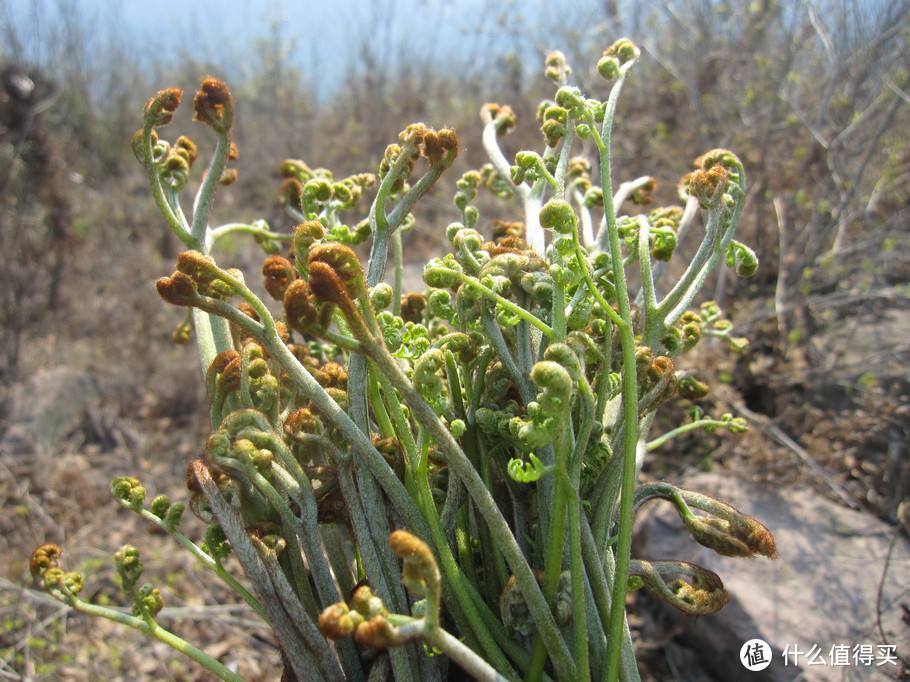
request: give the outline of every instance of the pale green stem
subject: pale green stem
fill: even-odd
[[[204,244],[206,240],[206,234],[208,227],[208,222],[212,203],[218,184],[227,162],[230,148],[229,132],[218,132],[215,150],[208,168],[194,200],[193,209],[193,219],[191,229],[193,239],[196,244]]]
[[[621,73],[609,96],[601,134],[606,150],[600,156],[600,170],[607,227],[606,234],[608,241],[619,311],[620,321],[616,322],[623,357],[622,388],[622,418],[625,428],[623,444],[620,456],[623,464],[621,490],[619,536],[616,552],[617,563],[607,635],[608,639],[604,679],[613,682],[618,679],[622,647],[621,642],[625,612],[625,597],[627,588],[631,543],[632,519],[632,498],[635,486],[635,462],[638,431],[638,389],[636,373],[634,330],[632,324],[631,309],[612,195],[611,160],[612,123],[618,97],[628,69],[633,64],[634,59],[623,66]]]
[[[132,616],[117,610],[97,605],[81,600],[67,590],[58,598],[76,611],[90,616],[104,618],[131,628],[154,638],[191,659],[203,667],[220,680],[231,682],[244,682],[243,678],[230,670],[217,660],[161,626],[154,621]]]
[[[175,528],[169,527],[165,521],[143,508],[136,509],[127,503],[122,503],[125,508],[130,509],[168,533],[182,546],[188,551],[206,568],[212,571],[217,575],[264,620],[268,619],[259,601],[230,574],[225,570],[221,564],[203,550],[185,535]]]
[[[645,339],[650,340],[651,336],[650,331],[656,320],[652,319],[656,316],[657,303],[652,269],[650,249],[650,224],[645,216],[637,216],[639,227],[638,252],[642,285],[642,290],[644,297],[644,305],[641,311],[642,325],[645,330]]]
[[[464,284],[475,290],[486,298],[500,305],[507,310],[538,329],[549,339],[552,337],[553,332],[551,327],[531,313],[495,292],[482,284],[479,279],[454,270],[444,269],[446,273],[453,276]]]
[[[568,679],[575,678],[576,668],[541,590],[507,523],[488,489],[458,444],[430,407],[413,387],[395,360],[384,347],[378,344],[370,349],[372,358],[398,391],[418,422],[426,428],[444,456],[452,472],[462,480],[514,575],[531,613],[559,675]]]
[[[702,428],[706,428],[715,427],[722,428],[728,425],[727,422],[707,418],[701,419],[685,424],[670,431],[647,443],[646,448],[646,452],[651,452],[657,449],[673,439],[688,432]]]
[[[238,513],[224,498],[207,468],[199,462],[193,469],[194,476],[208,499],[213,512],[258,595],[272,627],[293,671],[300,678],[319,667],[313,652],[325,644],[325,639],[317,630],[314,637],[309,630],[301,631],[283,606],[281,598],[263,562]],[[301,626],[314,625],[306,617]]]
[[[391,236],[391,247],[393,259],[393,283],[392,312],[396,315],[401,315],[402,282],[403,272],[403,257],[402,234],[400,230],[396,230]]]
[[[208,249],[221,238],[228,235],[238,233],[264,237],[269,239],[283,241],[290,241],[294,235],[273,232],[268,229],[268,225],[263,221],[256,221],[252,224],[236,223],[228,223],[209,230],[207,234]]]
[[[530,188],[524,183],[514,184],[511,179],[510,164],[499,147],[498,136],[495,125],[491,122],[487,122],[484,127],[482,135],[482,144],[495,169],[508,185],[516,196],[523,201],[526,201],[530,193]]]
[[[615,572],[615,563],[612,553],[608,551],[601,554],[596,547],[594,537],[586,519],[582,517],[581,530],[582,548],[584,560],[587,567],[596,606],[602,622],[607,624],[611,610],[611,598],[610,593]],[[635,654],[627,619],[623,624],[622,658],[622,676],[625,682],[639,682],[639,676]]]

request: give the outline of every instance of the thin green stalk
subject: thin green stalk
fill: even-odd
[[[507,523],[486,486],[458,444],[430,407],[413,387],[395,360],[384,347],[377,343],[371,350],[371,355],[382,373],[387,376],[411,410],[417,422],[423,425],[437,444],[451,471],[461,479],[492,534],[493,538],[512,571],[554,664],[557,674],[567,679],[574,679],[576,672],[576,667],[540,588]]]
[[[727,422],[708,418],[704,418],[683,425],[665,433],[646,444],[646,451],[651,452],[657,449],[673,439],[688,432],[702,428],[716,427],[721,428],[728,426]]]
[[[654,319],[657,307],[655,287],[651,264],[650,243],[650,226],[645,216],[638,216],[639,230],[638,251],[644,301],[641,314],[644,324],[645,334],[644,338],[649,342],[655,332],[651,331],[656,327]]]
[[[606,110],[601,135],[605,145],[605,152],[600,155],[600,169],[611,261],[621,320],[616,324],[619,335],[623,361],[622,386],[624,437],[621,453],[623,468],[620,505],[619,538],[616,553],[617,564],[608,629],[607,654],[604,679],[613,682],[618,679],[620,662],[622,632],[625,615],[625,600],[628,578],[631,543],[632,519],[632,498],[634,493],[636,468],[636,448],[638,433],[638,389],[636,373],[634,331],[620,241],[612,199],[611,154],[612,122],[618,98],[627,70],[635,60],[625,64],[618,81],[611,91]]]
[[[587,615],[587,606],[585,596],[585,574],[582,556],[580,532],[581,514],[581,502],[576,489],[569,488],[570,497],[568,505],[569,540],[570,556],[570,572],[572,596],[572,606],[573,652],[578,663],[578,681],[590,680],[590,669]]]
[[[485,286],[476,278],[461,272],[445,269],[446,273],[453,276],[464,284],[475,290],[486,298],[500,305],[507,310],[541,331],[548,339],[552,338],[553,332],[552,328],[533,314]]]
[[[142,135],[143,153],[146,160],[144,164],[146,168],[154,201],[173,232],[188,248],[201,248],[201,242],[196,240],[185,220],[181,220],[173,209],[166,196],[157,167],[153,160],[153,150],[151,138],[153,127],[146,121]]]
[[[252,224],[236,223],[228,223],[209,230],[207,236],[208,243],[212,246],[221,238],[231,234],[248,234],[278,241],[290,241],[294,235],[279,233],[269,230],[267,224],[263,221],[257,221]],[[210,245],[208,250],[212,250]]]
[[[489,633],[466,591],[463,582],[463,574],[459,569],[446,539],[430,489],[425,469],[412,472],[417,504],[429,524],[432,540],[441,561],[447,584],[468,620],[475,636],[495,667],[501,672],[513,679],[517,679],[517,675]],[[387,378],[380,374],[377,378],[398,437],[403,444],[413,465],[417,457],[416,446],[409,425],[391,384]]]
[[[401,315],[401,309],[403,262],[402,234],[400,230],[395,230],[391,236],[391,247],[393,259],[393,281],[392,312],[396,315]]]
[[[78,612],[91,616],[104,618],[129,627],[154,638],[193,660],[219,679],[229,682],[244,682],[244,678],[231,671],[217,660],[161,626],[154,621],[132,616],[117,610],[83,601],[69,592],[65,592],[62,601]]]
[[[559,420],[563,425],[559,430],[554,448],[556,472],[556,478],[544,565],[543,594],[551,610],[555,608],[555,598],[563,562],[563,553],[566,541],[565,530],[567,515],[567,507],[571,493],[568,478],[563,475],[567,466],[571,444],[571,436],[569,428],[564,422],[568,414]],[[532,652],[531,666],[525,679],[535,682],[540,679],[546,660],[546,650],[539,635],[535,640]]]
[[[162,519],[156,516],[146,509],[142,508],[137,510],[125,503],[121,503],[126,508],[134,511],[166,532],[188,551],[206,568],[214,572],[220,578],[264,620],[267,620],[266,614],[258,600],[241,584],[215,559],[204,551],[184,534],[175,528],[171,527]]]
[[[227,162],[230,149],[229,133],[227,131],[217,133],[216,146],[211,161],[195,198],[193,208],[193,219],[191,227],[192,238],[196,244],[205,244],[207,240],[208,220],[214,195]]]
[[[597,549],[591,529],[586,519],[582,517],[581,528],[581,536],[583,557],[587,568],[596,607],[601,620],[604,624],[608,622],[611,610],[611,600],[610,593],[615,566],[612,554],[608,552],[601,554]],[[639,675],[633,646],[627,620],[623,628],[623,637],[621,657],[622,661],[622,671],[624,682],[639,682]]]

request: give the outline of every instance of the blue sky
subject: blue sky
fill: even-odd
[[[400,45],[407,43],[410,54],[442,62],[470,62],[474,55],[518,50],[528,57],[549,47],[546,26],[551,22],[585,31],[591,28],[589,18],[597,13],[598,0],[552,0],[546,4],[511,0],[331,0],[325,1],[151,0],[0,0],[0,22],[13,25],[30,61],[41,64],[47,57],[47,35],[60,28],[68,14],[76,14],[101,44],[112,31],[141,62],[143,55],[165,55],[176,48],[205,61],[221,64],[242,64],[253,41],[267,36],[276,25],[284,35],[292,61],[305,68],[315,88],[326,95],[357,56],[357,49],[365,37],[384,59],[393,61]]]

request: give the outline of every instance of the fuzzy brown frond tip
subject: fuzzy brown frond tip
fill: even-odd
[[[356,253],[348,246],[336,243],[327,243],[311,246],[308,255],[310,270],[317,263],[322,263],[329,266],[348,289],[351,296],[357,296],[364,292],[365,283],[363,269]]]
[[[161,298],[172,305],[185,306],[191,306],[197,297],[197,290],[196,285],[192,278],[184,273],[178,271],[173,273],[171,276],[159,278],[156,283],[156,289]]]
[[[450,165],[458,155],[459,148],[458,137],[454,130],[449,128],[445,128],[438,131],[430,131],[425,135],[422,152],[431,163],[441,163],[445,165]]]
[[[319,323],[319,312],[316,306],[316,302],[306,281],[301,279],[294,279],[287,287],[284,293],[283,300],[287,322],[290,327],[304,334],[311,333],[314,327]]]
[[[194,109],[194,120],[210,125],[216,130],[223,133],[229,130],[233,121],[233,103],[231,94],[226,84],[220,80],[212,77],[208,77],[202,80],[200,88],[195,95],[193,103]]]
[[[32,554],[30,561],[30,571],[32,575],[37,577],[43,575],[48,569],[58,567],[58,563],[63,551],[59,545],[52,543],[47,543],[36,548]]]
[[[341,640],[350,637],[361,623],[363,623],[363,618],[358,612],[350,610],[346,603],[341,602],[331,605],[323,610],[319,617],[318,622],[319,629],[326,638],[332,640]]]
[[[486,103],[481,107],[480,116],[484,125],[488,125],[493,124],[498,136],[505,135],[515,127],[516,123],[516,116],[513,110],[508,106],[495,103]]]
[[[316,261],[309,264],[309,284],[313,294],[319,301],[336,304],[346,310],[353,310],[353,303],[348,293],[344,283],[333,268],[324,262]]]
[[[158,91],[155,95],[148,99],[145,105],[145,117],[148,125],[155,127],[165,125],[171,122],[173,114],[180,105],[183,91],[178,88],[169,88]]]
[[[737,169],[743,165],[736,154],[729,150],[721,148],[716,148],[706,152],[695,159],[694,164],[696,168],[707,171],[716,166],[722,166],[728,169]]]
[[[303,185],[295,178],[287,178],[282,183],[278,191],[278,200],[280,205],[285,206],[290,206],[299,210],[302,208]]]
[[[398,645],[403,643],[397,635],[384,616],[375,616],[368,621],[362,624],[356,629],[355,638],[358,643],[362,645],[377,649],[383,649]]]
[[[273,299],[281,301],[290,284],[297,278],[297,273],[294,267],[286,258],[279,256],[269,256],[263,261],[262,272],[264,279],[264,285],[267,291]]]
[[[439,571],[434,555],[428,546],[416,536],[404,530],[396,530],[390,535],[389,544],[393,552],[403,561],[402,582],[414,593],[422,596],[427,594],[438,595],[439,585],[441,579]]]

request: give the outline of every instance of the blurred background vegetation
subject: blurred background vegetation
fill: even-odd
[[[463,153],[418,209],[416,227],[405,236],[405,257],[415,265],[443,249],[445,225],[458,217],[450,201],[460,173],[485,163],[478,110],[488,100],[513,106],[519,126],[503,143],[508,153],[543,146],[534,111],[552,89],[542,75],[543,56],[551,48],[564,51],[583,90],[602,93],[606,87],[593,70],[602,49],[624,34],[642,46],[643,56],[620,101],[614,147],[617,181],[648,174],[658,178],[657,205],[676,203],[676,182],[699,153],[716,146],[729,147],[744,159],[750,191],[739,237],[761,255],[760,273],[747,281],[719,275],[707,288],[752,343],[740,357],[705,348],[701,358],[715,389],[710,408],[752,414],[767,426],[732,444],[702,433],[648,466],[650,476],[690,467],[733,468],[746,477],[817,487],[893,524],[898,503],[910,495],[906,445],[910,424],[905,396],[910,343],[910,5],[904,0],[650,0],[554,0],[543,5],[495,0],[314,3],[173,2],[155,3],[58,0],[0,0],[0,481],[2,574],[15,582],[25,574],[27,551],[43,541],[67,542],[72,557],[115,599],[116,589],[105,556],[140,529],[106,501],[110,476],[137,472],[163,492],[179,495],[183,466],[205,436],[205,414],[192,351],[169,343],[180,314],[159,302],[151,283],[169,270],[179,246],[158,215],[128,144],[149,94],[170,85],[193,92],[203,74],[225,77],[235,93],[239,180],[217,196],[214,223],[265,218],[278,231],[292,226],[276,202],[280,160],[295,157],[342,175],[375,170],[385,147],[411,121],[457,128]],[[192,675],[188,668],[144,656],[90,628],[69,628],[57,610],[9,591],[0,593],[0,674],[65,675]],[[192,608],[214,603],[219,595],[160,541],[148,564],[171,577],[178,618],[209,624],[202,640],[245,648],[245,669],[269,677],[271,663],[254,627],[237,634],[235,613],[195,615]],[[217,257],[254,275],[260,255],[240,238]],[[195,137],[204,156],[212,144],[183,108],[174,127]],[[494,218],[515,219],[517,205],[482,205],[482,230]]]

